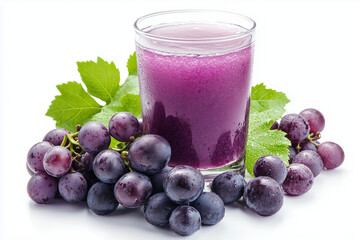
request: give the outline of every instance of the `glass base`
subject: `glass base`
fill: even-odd
[[[245,175],[245,156],[227,165],[223,166],[219,168],[207,169],[200,169],[200,170],[203,175],[205,180],[205,184],[204,191],[210,191],[211,189],[211,185],[214,178],[220,174],[229,171],[235,171],[239,173],[243,176]]]

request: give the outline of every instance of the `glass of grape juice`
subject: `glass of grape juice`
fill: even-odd
[[[250,91],[255,35],[255,23],[252,19],[236,13],[208,10],[177,10],[154,13],[141,17],[134,24],[136,35],[136,52],[144,132],[163,136],[171,144],[172,154],[169,165],[189,165],[201,170],[207,176],[213,176],[227,170],[236,170],[244,175],[244,168],[250,101]]]

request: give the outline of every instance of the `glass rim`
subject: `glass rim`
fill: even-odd
[[[175,10],[161,11],[148,14],[138,18],[134,23],[134,29],[137,34],[140,34],[149,38],[155,39],[164,40],[175,42],[212,42],[227,41],[236,39],[243,38],[252,34],[254,34],[256,27],[256,22],[252,19],[244,15],[238,13],[227,11],[218,10],[200,9],[183,9],[181,10]],[[154,17],[168,14],[179,13],[197,13],[195,12],[203,13],[224,14],[233,15],[241,18],[251,23],[251,28],[245,28],[244,26],[240,26],[247,30],[238,34],[234,34],[227,36],[220,37],[216,37],[198,38],[200,39],[192,38],[178,38],[162,36],[157,34],[153,34],[146,32],[139,28],[139,23],[144,20]]]

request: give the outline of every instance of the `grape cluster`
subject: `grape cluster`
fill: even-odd
[[[289,148],[289,166],[284,174],[279,166],[269,159],[265,170],[258,166],[264,166],[260,158],[254,167],[254,172],[255,176],[268,176],[276,180],[274,175],[281,174],[285,181],[280,182],[285,193],[291,195],[301,195],[309,191],[312,186],[314,178],[320,174],[323,169],[332,169],[340,166],[343,162],[345,157],[343,149],[336,143],[327,141],[322,143],[318,141],[325,126],[325,118],[321,112],[313,108],[309,108],[302,111],[298,114],[286,114],[280,121],[279,125],[276,121],[271,127],[272,130],[280,129],[286,133],[286,137],[290,140],[292,144]],[[258,173],[259,169],[263,172]]]
[[[49,203],[57,196],[68,202],[86,201],[90,210],[98,215],[104,215],[112,213],[118,208],[119,204],[127,208],[137,208],[143,206],[144,216],[147,222],[158,227],[170,226],[173,231],[180,235],[186,236],[194,233],[203,225],[213,225],[221,221],[225,213],[224,203],[220,197],[212,192],[204,192],[204,178],[200,171],[192,167],[184,165],[173,167],[167,166],[171,156],[171,149],[169,143],[161,136],[150,134],[142,135],[141,122],[129,112],[121,112],[114,115],[109,122],[109,129],[99,122],[89,122],[81,126],[77,126],[77,131],[72,133],[62,128],[55,129],[46,134],[42,142],[37,143],[29,150],[27,158],[27,169],[32,176],[28,183],[27,190],[31,199],[38,203]],[[120,142],[115,146],[111,146],[112,137]]]
[[[316,109],[306,109],[299,114],[287,114],[279,122],[274,122],[270,129],[284,131],[292,144],[289,148],[290,165],[286,166],[283,160],[273,154],[259,157],[253,168],[254,178],[247,182],[241,174],[235,171],[225,172],[215,177],[210,186],[210,192],[204,192],[204,177],[198,169],[186,165],[168,166],[171,155],[171,149],[167,139],[153,134],[142,135],[142,120],[127,112],[116,113],[110,120],[109,129],[99,122],[89,122],[81,126],[77,126],[77,132],[71,133],[65,129],[54,129],[47,134],[42,141],[31,147],[27,157],[27,169],[32,176],[28,183],[27,190],[31,199],[38,203],[50,203],[57,195],[68,202],[86,201],[90,210],[98,215],[105,215],[114,212],[121,205],[126,208],[136,208],[143,207],[144,217],[147,222],[157,227],[169,226],[176,233],[183,236],[191,235],[200,229],[201,225],[214,225],[220,222],[225,214],[225,204],[229,204],[242,200],[252,210],[262,216],[270,216],[279,211],[283,204],[284,193],[295,196],[304,194],[311,189],[315,177],[324,169],[332,169],[341,165],[344,160],[344,152],[338,144],[331,142],[319,142],[321,132],[324,128],[325,121],[323,115]],[[117,144],[111,144],[113,140]]]

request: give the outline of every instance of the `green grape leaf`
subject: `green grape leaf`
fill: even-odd
[[[285,105],[290,101],[285,94],[271,89],[267,89],[263,83],[252,87],[251,96],[250,112],[249,119],[248,136],[246,150],[246,168],[249,174],[253,175],[253,167],[256,161],[262,156],[271,154],[278,156],[288,165],[289,156],[288,158],[289,151],[288,148],[292,143],[284,136],[287,134],[279,130],[269,130],[274,121],[280,118],[285,111]]]
[[[63,127],[69,130],[74,131],[76,124],[81,124],[91,116],[101,111],[101,106],[85,91],[80,83],[74,82],[69,82],[59,85],[57,85],[57,89],[60,91],[61,95],[55,96],[55,99],[51,103],[45,115],[52,117],[57,123],[57,127]]]
[[[98,57],[97,62],[90,61],[77,63],[79,72],[84,83],[87,88],[87,93],[79,82],[69,82],[65,84],[57,85],[58,90],[60,91],[61,95],[55,97],[48,109],[46,115],[53,118],[56,122],[57,127],[67,128],[70,131],[75,131],[75,126],[78,124],[82,125],[89,121],[97,121],[102,123],[107,126],[110,119],[115,113],[123,111],[128,111],[139,117],[141,114],[141,108],[137,73],[136,68],[136,58],[135,53],[128,60],[129,75],[123,84],[119,86],[120,80],[120,73],[113,62],[109,63]],[[107,103],[103,106],[101,106],[93,97],[99,98]]]
[[[136,52],[134,52],[129,58],[127,64],[128,74],[131,75],[137,75],[137,65]]]
[[[290,102],[290,101],[284,93],[276,91],[271,89],[267,89],[265,85],[262,83],[252,87],[251,96],[251,101],[250,114],[254,113],[259,112],[270,110],[268,113],[272,118],[276,120],[281,118],[285,111],[285,105]]]
[[[98,57],[96,63],[92,61],[82,62],[77,62],[78,70],[81,76],[82,80],[85,84],[89,93],[94,96],[108,103],[111,101],[119,86],[120,80],[120,73],[113,62],[109,63]]]

